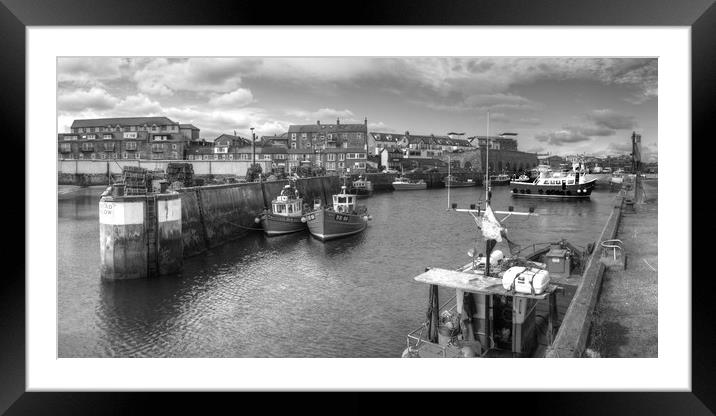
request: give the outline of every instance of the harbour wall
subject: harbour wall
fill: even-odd
[[[242,236],[249,231],[261,229],[254,220],[271,202],[288,182],[284,180],[258,183],[242,183],[183,188],[178,191],[181,199],[182,221],[182,237],[184,256],[192,256]],[[323,176],[296,180],[296,187],[306,203],[311,204],[315,198],[327,203],[329,198],[340,189],[339,177],[334,176]]]
[[[176,193],[168,193],[132,196],[105,195],[99,201],[100,225],[101,277],[106,280],[136,279],[177,273],[181,271],[183,258],[201,253],[211,248],[241,237],[253,230],[261,230],[255,219],[283,189],[288,181],[257,182],[192,187],[179,189]],[[339,178],[334,176],[297,179],[296,187],[306,203],[312,204],[316,198],[325,203],[340,189]]]
[[[121,178],[123,167],[128,166],[139,167],[151,170],[161,170],[165,171],[169,163],[192,163],[194,176],[237,177],[244,177],[252,161],[237,161],[205,160],[199,161],[177,160],[58,160],[58,185],[77,185],[82,186],[105,185],[110,183],[110,178]],[[257,161],[262,167],[264,171],[271,171],[271,161]]]
[[[553,343],[548,349],[545,356],[549,358],[575,358],[582,357],[586,347],[592,322],[592,316],[601,288],[605,265],[600,261],[601,253],[600,243],[606,240],[614,239],[618,230],[625,198],[625,193],[621,192],[615,197],[612,211],[600,235],[594,250],[589,258],[582,276],[582,280],[566,312]]]

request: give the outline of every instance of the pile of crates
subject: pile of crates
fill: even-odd
[[[125,195],[146,195],[152,184],[148,177],[147,169],[131,166],[124,166],[122,170],[122,181],[125,186]]]
[[[188,187],[193,186],[194,182],[194,178],[193,165],[190,163],[177,163],[173,162],[169,163],[166,169],[166,178],[169,183],[172,184],[176,182],[181,182],[184,186]]]

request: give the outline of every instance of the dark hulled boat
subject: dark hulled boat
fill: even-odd
[[[357,195],[346,193],[346,186],[342,186],[339,194],[333,195],[333,202],[332,206],[325,207],[320,203],[314,204],[314,209],[304,215],[310,234],[322,241],[330,240],[355,234],[362,232],[367,227],[367,223],[370,218],[367,213],[366,207],[356,205]]]
[[[306,224],[303,218],[303,201],[295,187],[288,183],[282,190],[275,200],[272,201],[270,209],[265,210],[256,220],[261,223],[265,233],[269,236],[281,235],[306,230]]]

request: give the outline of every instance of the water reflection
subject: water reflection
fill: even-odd
[[[185,260],[181,275],[134,281],[104,282],[98,277],[97,206],[100,190],[60,200],[59,301],[59,349],[61,357],[90,356],[167,357],[397,357],[404,347],[405,334],[421,323],[425,313],[427,288],[411,279],[427,266],[453,268],[470,261],[466,254],[478,237],[471,217],[448,210],[447,190],[378,193],[364,202],[373,218],[366,230],[360,234],[323,243],[304,232],[268,238],[259,232],[249,233],[236,240]],[[506,188],[493,191],[493,205],[499,210],[511,205],[520,212],[534,206],[539,217],[510,217],[506,222],[511,239],[522,244],[567,238],[582,246],[596,239],[611,208],[612,194],[596,191],[589,201],[546,202],[512,198]],[[464,207],[485,197],[482,188],[451,189],[451,200]]]

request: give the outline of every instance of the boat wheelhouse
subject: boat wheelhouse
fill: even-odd
[[[357,180],[353,181],[349,193],[354,194],[359,198],[364,198],[372,196],[373,192],[373,186],[372,182],[367,180],[362,177],[364,176],[359,176]]]
[[[357,195],[353,194],[347,193],[345,184],[341,188],[341,192],[332,196],[332,205],[325,208],[319,200],[314,205],[314,209],[306,213],[304,217],[311,235],[322,241],[330,240],[355,234],[362,232],[367,227],[367,223],[370,219],[366,207],[357,205]]]
[[[303,206],[303,200],[300,196],[297,189],[290,183],[283,188],[278,196],[271,203],[271,208],[264,211],[260,216],[256,218],[256,222],[260,222],[266,235],[273,236],[302,231],[306,229],[306,224],[302,219],[304,207]]]

